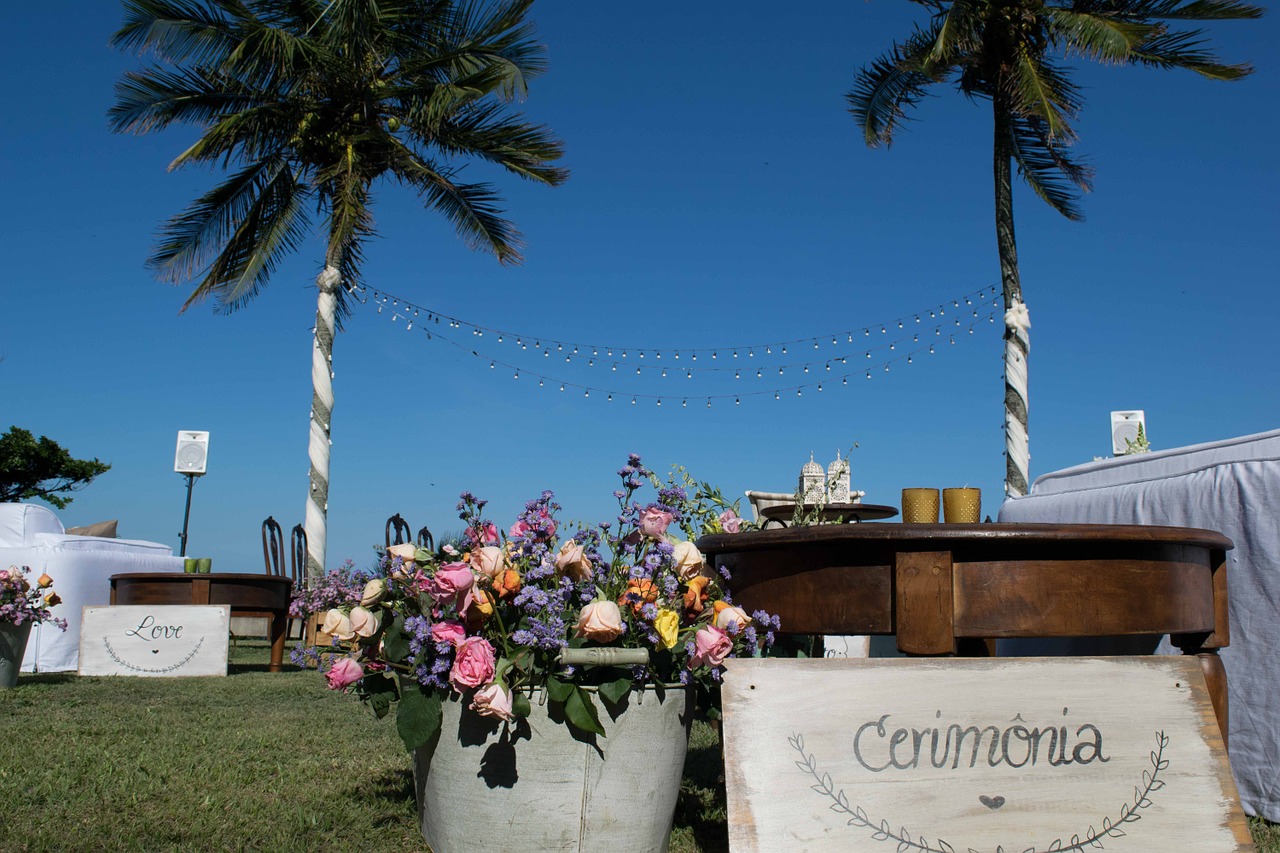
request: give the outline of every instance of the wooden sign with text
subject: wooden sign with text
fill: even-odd
[[[1116,853],[1254,851],[1197,658],[1167,656],[1116,658],[898,659],[749,659],[728,661],[723,687],[724,733],[730,847],[733,853],[795,851],[846,853],[1039,853],[1104,849]]]
[[[227,675],[230,605],[118,605],[84,607],[80,643],[79,674],[85,676],[120,675],[156,677]]]

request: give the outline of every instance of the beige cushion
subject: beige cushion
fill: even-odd
[[[69,534],[85,536],[90,536],[102,538],[118,538],[117,533],[118,520],[111,520],[80,527],[67,528],[65,532]]]

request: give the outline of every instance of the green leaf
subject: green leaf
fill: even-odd
[[[409,653],[409,639],[403,630],[405,619],[403,614],[397,612],[391,624],[384,633],[383,640],[383,645],[386,656],[392,660],[401,660],[407,657]]]
[[[599,720],[598,711],[593,700],[588,692],[580,686],[574,686],[568,699],[564,702],[565,716],[571,725],[583,731],[605,736],[605,732]]]
[[[429,742],[440,730],[442,722],[442,713],[441,700],[436,693],[425,693],[420,687],[414,686],[406,689],[399,704],[396,723],[398,731],[407,750],[411,752]]]
[[[547,690],[549,698],[553,701],[559,703],[566,703],[575,688],[571,683],[561,681],[554,678],[549,678],[547,684]]]
[[[531,702],[528,694],[523,691],[514,691],[512,698],[512,713],[519,718],[527,718],[531,712]]]
[[[380,719],[387,715],[396,696],[396,685],[394,680],[386,674],[376,674],[374,675],[366,675],[362,680],[361,685],[376,716]]]
[[[624,677],[613,681],[601,684],[598,689],[601,696],[605,701],[612,705],[616,705],[620,703],[623,698],[626,697],[632,688],[633,682],[630,677]]]

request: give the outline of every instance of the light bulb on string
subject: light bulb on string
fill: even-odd
[[[565,390],[565,385],[563,384],[561,384],[559,390],[562,392],[566,391]]]
[[[740,398],[735,397],[735,405],[740,405]]]

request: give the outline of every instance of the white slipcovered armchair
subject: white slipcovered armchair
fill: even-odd
[[[68,629],[64,632],[49,623],[33,627],[21,668],[23,672],[77,670],[82,606],[109,604],[110,594],[109,576],[121,572],[183,571],[183,559],[173,556],[169,546],[147,541],[115,539],[67,534],[57,516],[42,506],[0,502],[0,566],[28,566],[35,577],[47,572],[54,580],[54,587],[63,602],[53,610],[54,616],[68,620]]]

